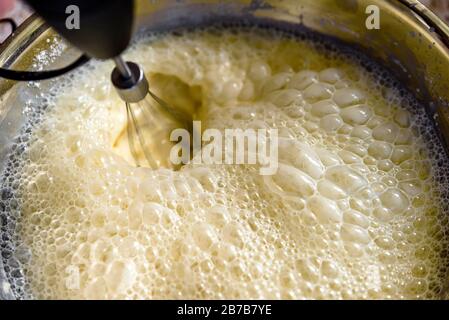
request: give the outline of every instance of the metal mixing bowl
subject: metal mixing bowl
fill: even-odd
[[[138,28],[144,26],[156,31],[202,25],[223,20],[258,22],[292,30],[305,27],[348,43],[385,66],[420,100],[421,104],[426,107],[445,143],[449,141],[449,53],[449,28],[433,14],[417,1],[413,0],[240,0],[178,0],[152,1],[138,1],[137,12]],[[65,65],[77,56],[76,50],[70,47],[57,49],[51,48],[55,34],[38,17],[32,16],[0,47],[0,66],[22,70],[35,68],[34,58],[43,51],[50,52],[52,57],[48,67]],[[11,143],[26,120],[28,114],[16,106],[26,106],[28,100],[51,84],[51,81],[41,83],[25,94],[20,90],[25,84],[19,84],[0,78],[0,170],[4,169]],[[380,30],[368,30],[365,25],[367,5],[376,4],[380,9]],[[0,258],[0,299],[15,299],[9,288]]]

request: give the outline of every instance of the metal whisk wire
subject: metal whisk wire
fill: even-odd
[[[144,146],[146,145],[144,136],[142,134],[135,124],[137,120],[130,103],[125,103],[127,112],[127,132],[129,148],[132,155],[135,161],[137,166],[143,166],[139,159],[139,155],[135,141],[135,137],[137,136],[140,144]],[[155,168],[157,167],[157,164],[151,155],[146,149],[147,148],[142,148],[143,153],[150,167]]]
[[[137,166],[141,166],[145,165],[153,168],[157,168],[161,166],[170,167],[169,159],[167,153],[162,156],[156,153],[156,149],[164,151],[164,147],[168,144],[170,144],[169,139],[170,131],[174,129],[178,126],[178,121],[173,120],[174,115],[170,114],[169,110],[166,109],[167,105],[159,102],[161,98],[155,99],[153,94],[149,91],[148,96],[140,102],[136,103],[126,103],[127,117],[127,130],[129,147]],[[141,163],[146,160],[147,163]]]

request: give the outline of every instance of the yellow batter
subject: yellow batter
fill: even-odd
[[[126,59],[140,63],[149,74],[150,83],[165,99],[201,120],[203,128],[277,128],[279,132],[279,168],[274,176],[261,176],[256,165],[186,165],[179,171],[134,168],[123,131],[126,125],[125,107],[111,87],[109,76],[112,64],[94,62],[95,70],[83,70],[72,84],[61,91],[53,107],[35,133],[21,183],[22,204],[21,235],[33,254],[31,262],[25,267],[34,295],[39,298],[99,299],[207,298],[439,298],[443,284],[439,272],[445,262],[439,255],[448,242],[443,234],[447,227],[438,219],[440,194],[432,178],[434,170],[426,145],[418,131],[419,124],[405,108],[407,103],[395,89],[385,87],[356,64],[334,53],[318,50],[309,43],[277,35],[262,35],[260,31],[211,29],[176,35],[142,39],[125,55]]]

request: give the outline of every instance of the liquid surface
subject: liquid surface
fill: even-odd
[[[109,83],[110,63],[93,63],[94,70],[82,70],[70,85],[61,88],[44,118],[34,131],[29,148],[21,160],[22,170],[11,172],[20,189],[14,199],[21,205],[21,216],[17,228],[22,240],[16,251],[30,250],[31,255],[22,262],[29,288],[36,298],[100,299],[153,298],[288,298],[442,298],[445,285],[448,221],[442,206],[446,187],[444,153],[431,130],[422,110],[376,71],[368,73],[355,61],[315,43],[257,31],[212,29],[156,38],[142,38],[126,55],[127,59],[140,63],[154,81],[150,81],[170,103],[183,108],[202,121],[203,128],[277,128],[279,132],[279,168],[274,176],[261,176],[256,165],[186,165],[179,171],[135,168],[126,143],[126,110]]]

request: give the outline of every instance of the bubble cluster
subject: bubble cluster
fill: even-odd
[[[36,298],[100,299],[197,298],[347,299],[360,298],[443,298],[447,269],[448,223],[445,192],[449,187],[446,177],[448,165],[441,146],[423,110],[375,66],[370,65],[371,73],[362,67],[363,61],[352,61],[325,43],[301,40],[282,34],[263,34],[256,29],[208,29],[157,37],[141,37],[127,54],[127,59],[139,62],[148,73],[175,77],[197,91],[200,107],[189,101],[190,112],[203,123],[203,128],[277,128],[279,132],[279,165],[276,175],[261,176],[256,165],[186,165],[179,171],[133,167],[123,130],[126,126],[125,108],[111,87],[108,76],[111,64],[95,62],[57,92],[43,118],[33,131],[17,166],[5,172],[3,179],[16,186],[2,188],[0,206],[17,216],[15,246],[1,252],[10,272],[23,272],[23,286]],[[167,96],[176,96],[179,85],[166,85]]]

